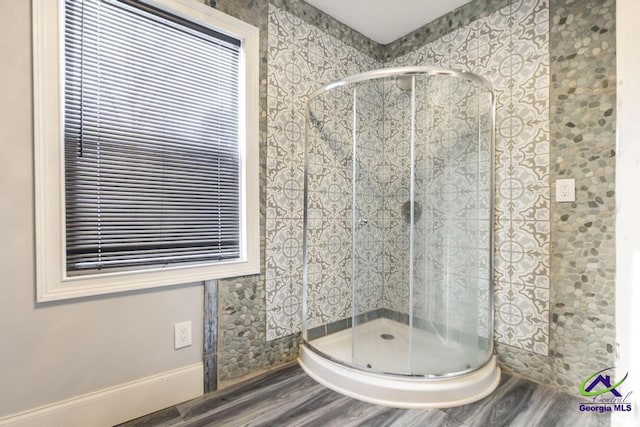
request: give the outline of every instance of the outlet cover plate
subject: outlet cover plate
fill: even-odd
[[[560,179],[556,180],[556,196],[555,198],[556,202],[575,202],[575,179],[571,178],[572,179]]]
[[[174,347],[176,350],[182,348],[192,345],[192,327],[191,321],[185,321],[187,322],[176,323],[174,327],[174,336],[175,340]]]

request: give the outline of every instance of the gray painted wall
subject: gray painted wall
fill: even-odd
[[[196,363],[202,362],[203,293],[202,284],[183,285],[156,290],[46,304],[35,304],[33,143],[32,112],[31,5],[28,0],[1,0],[0,5],[0,27],[4,33],[0,41],[0,81],[4,82],[0,103],[0,234],[2,241],[0,251],[0,417],[10,414]],[[193,328],[193,346],[176,351],[173,347],[173,323],[191,320]]]

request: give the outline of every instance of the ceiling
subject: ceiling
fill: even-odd
[[[375,41],[382,44],[388,44],[470,1],[470,0],[339,0],[304,0],[307,2]]]

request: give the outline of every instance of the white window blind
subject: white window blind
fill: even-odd
[[[67,274],[75,275],[103,270],[124,270],[171,264],[207,263],[240,258],[240,204],[239,113],[240,41],[131,0],[66,0],[64,27],[64,111],[66,246]]]

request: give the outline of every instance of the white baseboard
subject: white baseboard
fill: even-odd
[[[25,427],[60,426],[69,427],[112,426],[194,398],[203,395],[203,364],[199,363],[109,388],[0,418],[0,426]]]

